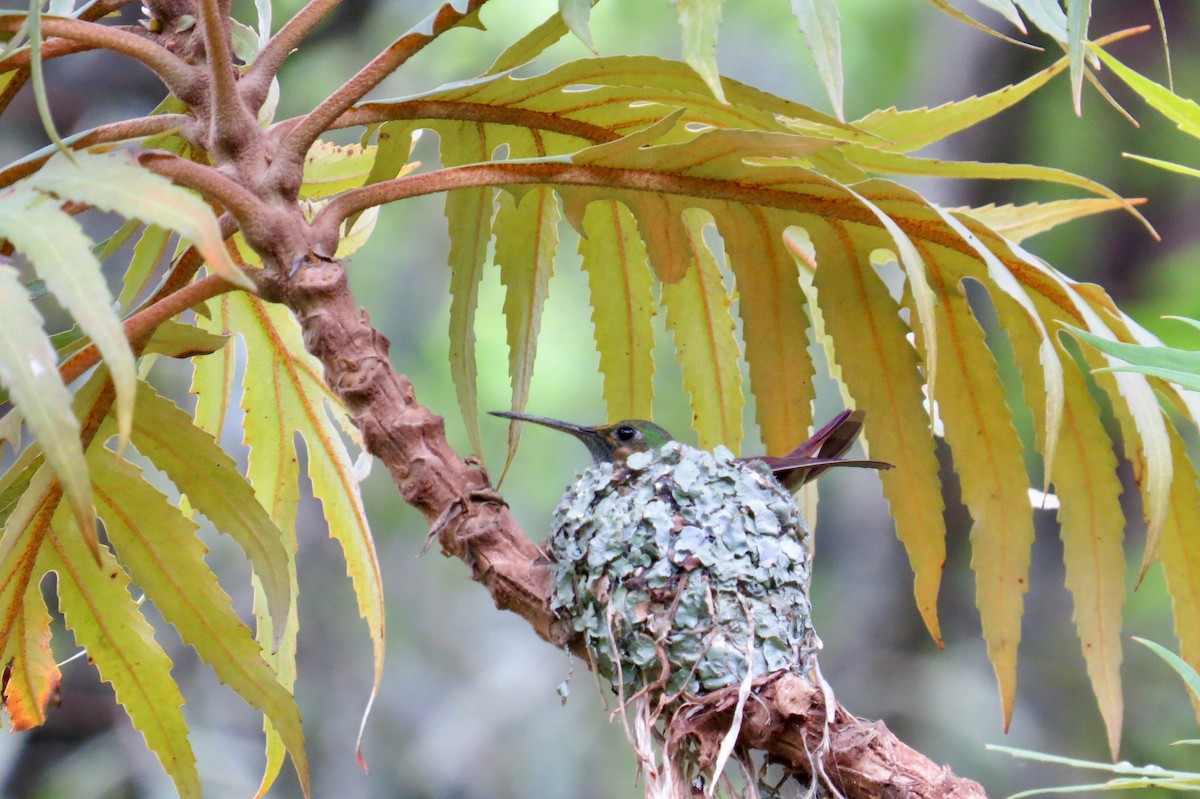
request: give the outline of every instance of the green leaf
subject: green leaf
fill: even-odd
[[[1095,335],[1069,325],[1064,325],[1071,333],[1102,352],[1125,361],[1129,366],[1115,365],[1104,368],[1108,371],[1118,371],[1135,372],[1151,375],[1175,382],[1187,389],[1200,390],[1200,352],[1159,346],[1147,346],[1121,342]]]
[[[509,354],[509,373],[512,389],[512,409],[517,412],[525,411],[531,382],[543,307],[546,299],[558,243],[557,226],[560,216],[557,200],[551,188],[545,187],[532,190],[517,200],[507,193],[501,196],[493,224],[493,231],[497,242],[494,260],[500,268],[500,279],[506,290],[504,306]],[[522,425],[509,425],[509,452],[505,470],[515,454]]]
[[[188,740],[188,727],[181,711],[183,698],[170,673],[173,664],[153,637],[153,631],[130,594],[130,578],[105,546],[101,551],[99,568],[67,515],[58,513],[38,557],[38,569],[56,572],[59,606],[79,645],[86,648],[102,679],[112,684],[118,702],[125,708],[135,728],[140,731],[184,799],[200,798],[201,792],[194,756]]]
[[[744,400],[741,383],[738,346],[730,313],[731,300],[723,284],[719,267],[703,236],[703,229],[710,222],[705,214],[690,213],[683,217],[692,264],[681,279],[661,286],[661,300],[666,312],[666,326],[674,336],[676,355],[682,370],[684,388],[690,396],[700,447],[709,449],[721,443],[736,453],[741,447]]]
[[[13,402],[20,411],[58,479],[89,549],[96,554],[99,550],[90,484],[80,442],[80,425],[71,409],[71,397],[58,375],[55,353],[42,328],[42,320],[31,303],[16,271],[8,265],[0,263],[0,306],[3,310],[4,324],[0,325],[0,383],[7,387]]]
[[[99,262],[93,254],[90,241],[73,218],[58,208],[52,200],[29,189],[27,182],[9,189],[0,205],[0,236],[9,239],[14,247],[28,258],[60,304],[70,312],[80,327],[96,344],[109,366],[117,393],[117,404],[121,445],[127,441],[132,417],[136,376],[133,356],[120,321],[112,309],[112,297],[104,280]]]
[[[133,256],[123,274],[123,286],[118,299],[118,307],[125,311],[132,308],[135,300],[145,290],[163,257],[171,237],[171,231],[156,225],[151,225],[146,227],[134,247]]]
[[[959,208],[951,210],[971,217],[985,224],[992,230],[1018,243],[1037,234],[1045,232],[1065,223],[1092,215],[1125,208],[1127,203],[1123,199],[1081,198],[1020,205],[1005,205],[997,206],[993,204],[972,208]]]
[[[143,353],[155,353],[174,358],[188,358],[200,355],[207,355],[222,349],[228,342],[228,337],[215,335],[193,325],[172,320],[168,320],[156,327]]]
[[[643,244],[637,233],[636,222],[627,208],[616,202],[593,204],[586,209],[579,244],[582,266],[588,277],[595,339],[604,383],[603,391],[610,421],[652,418],[654,362],[653,358],[654,336],[651,320],[655,313],[652,291],[652,278]]]
[[[843,82],[840,25],[836,0],[792,0],[793,13],[797,18],[801,32],[814,58],[818,73],[837,117],[843,120]]]
[[[199,196],[139,166],[126,151],[102,153],[74,152],[75,164],[62,157],[53,157],[38,171],[27,179],[28,184],[41,191],[50,192],[61,198],[73,200],[177,231],[183,237],[191,240],[215,272],[236,285],[250,289],[254,286],[233,263],[226,249],[213,210]]]
[[[145,383],[140,383],[138,394],[139,411],[135,419],[132,441],[139,451],[167,474],[194,507],[210,519],[218,530],[230,536],[244,551],[266,587],[272,616],[278,619],[286,618],[291,600],[288,587],[288,555],[281,541],[281,534],[256,499],[250,486],[239,473],[234,462],[211,435],[193,424],[188,415]]]
[[[1084,58],[1088,24],[1091,13],[1091,0],[1065,0],[1067,11],[1067,40],[1073,101],[1076,114],[1081,115],[1082,84],[1085,72]]]
[[[340,145],[317,139],[306,154],[304,165],[304,175],[299,194],[301,199],[311,199],[332,196],[348,189],[363,185],[373,168],[377,148],[373,146],[363,146],[356,144]]]
[[[504,50],[484,75],[494,75],[506,72],[526,64],[555,44],[569,31],[567,24],[562,13],[558,11],[519,40]],[[561,5],[573,5],[575,0],[561,0]],[[595,47],[581,36],[579,38],[595,52]],[[587,6],[585,14],[590,14],[591,0],[585,0]],[[585,20],[583,30],[588,33]]]
[[[232,609],[232,603],[203,559],[206,549],[196,536],[197,525],[147,482],[138,468],[117,458],[104,447],[94,446],[88,451],[99,511],[109,539],[141,589],[190,646],[213,668],[219,679],[267,717],[286,742],[307,795],[308,791],[308,770],[299,710],[292,695],[279,681],[251,632]]]
[[[1152,641],[1134,636],[1133,640],[1144,645],[1166,662],[1183,680],[1188,689],[1196,700],[1200,700],[1200,676],[1195,668],[1174,653],[1162,646]]]
[[[684,59],[707,84],[716,98],[722,103],[726,102],[721,78],[716,61],[717,34],[720,23],[720,11],[723,0],[676,0],[682,32],[682,46]]]
[[[478,303],[478,291],[490,238],[493,210],[493,189],[489,187],[453,190],[446,195],[445,214],[449,225],[451,282],[450,337],[450,354],[451,372],[460,408],[473,451],[482,454],[482,440],[479,430],[476,380],[477,374],[474,325],[475,313]],[[489,160],[494,148],[483,125],[475,123],[461,123],[459,135],[442,138],[442,161],[448,166]]]
[[[384,613],[380,571],[359,488],[343,438],[331,415],[346,413],[323,380],[322,365],[305,350],[299,325],[288,309],[245,294],[226,294],[210,302],[211,318],[200,323],[211,331],[237,331],[245,343],[245,371],[257,377],[244,383],[242,424],[245,440],[250,450],[247,473],[259,502],[283,533],[284,548],[289,552],[290,611],[280,629],[264,611],[263,597],[256,587],[255,613],[259,620],[257,636],[260,641],[279,640],[278,650],[268,656],[286,687],[295,680],[295,650],[299,621],[296,613],[295,524],[299,494],[299,459],[295,443],[296,432],[303,438],[314,495],[321,501],[330,534],[342,547],[362,618],[366,621],[374,649],[374,681],[367,709],[381,686],[384,657]],[[197,395],[197,416],[210,429],[219,429],[228,411],[237,364],[232,346],[211,356],[193,359],[195,370],[192,389]],[[277,732],[268,725],[268,762],[259,794],[266,792],[280,769],[284,749]]]
[[[1088,47],[1123,81],[1148,103],[1153,108],[1175,123],[1181,131],[1195,138],[1200,138],[1200,105],[1189,99],[1179,96],[1166,87],[1141,75],[1128,67],[1097,45],[1088,42]]]

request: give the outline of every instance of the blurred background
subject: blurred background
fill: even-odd
[[[559,797],[566,799],[642,796],[628,747],[587,670],[537,639],[517,616],[498,612],[460,562],[420,553],[428,528],[378,469],[364,486],[383,571],[388,611],[388,656],[383,688],[366,729],[367,775],[354,760],[354,737],[370,690],[371,654],[338,546],[328,539],[319,505],[309,498],[301,512],[299,701],[304,716],[317,797]],[[1071,618],[1053,512],[1040,510],[1014,721],[1006,736],[974,605],[966,515],[950,470],[945,473],[950,553],[940,605],[947,648],[936,650],[911,601],[911,574],[873,474],[847,470],[822,478],[814,596],[815,624],[825,642],[822,667],[843,705],[860,716],[884,720],[905,742],[1001,797],[1026,788],[1092,780],[1098,776],[1019,761],[983,748],[993,742],[1102,761],[1109,756]],[[1045,164],[1087,175],[1126,196],[1150,198],[1144,210],[1163,238],[1159,243],[1135,220],[1121,213],[1085,220],[1031,240],[1028,247],[1074,278],[1100,283],[1139,321],[1177,346],[1200,347],[1195,331],[1157,318],[1163,314],[1200,316],[1200,182],[1124,159],[1123,150],[1200,166],[1200,148],[1109,78],[1105,83],[1142,124],[1137,130],[1085,86],[1083,118],[1074,117],[1064,75],[1020,106],[923,154],[936,157]],[[1001,88],[1051,63],[1058,48],[1035,30],[1027,38],[1047,51],[1021,49],[968,27],[916,0],[841,0],[848,119],[877,108],[930,106]],[[354,292],[392,343],[392,364],[412,379],[420,402],[446,417],[450,440],[463,454],[469,450],[446,365],[449,279],[441,196],[383,209],[375,235],[349,263]],[[4,797],[168,797],[174,791],[92,667],[82,658],[64,667],[63,702],[43,729],[0,737],[0,792]],[[564,225],[528,410],[589,424],[605,419],[584,278],[578,271],[575,234]],[[159,637],[175,658],[207,796],[253,796],[263,767],[259,720],[164,624]],[[279,119],[302,113],[434,8],[430,0],[356,0],[344,3],[285,66]],[[786,1],[726,3],[718,53],[723,74],[820,109],[829,107]],[[1144,648],[1130,643],[1123,670],[1126,711],[1122,758],[1199,769],[1194,748],[1165,749],[1169,741],[1196,736],[1196,720],[1181,682]],[[47,69],[54,115],[63,134],[150,111],[163,92],[152,75],[117,58],[85,54],[51,62]],[[494,0],[482,12],[488,31],[454,30],[372,94],[379,99],[410,94],[483,72],[502,49],[554,11],[555,0]],[[530,428],[502,490],[520,522],[536,538],[544,533],[561,490],[589,460],[579,443],[550,431]],[[664,0],[605,0],[593,12],[592,31],[600,53],[680,56],[676,11]],[[486,271],[477,323],[481,409],[510,407],[498,270]],[[1189,0],[1163,0],[1178,92],[1200,97],[1199,8]],[[1067,197],[1059,187],[1022,183],[921,181],[916,188],[948,207]],[[1125,631],[1174,647],[1169,602],[1157,566],[1126,602]],[[690,442],[689,412],[661,320],[655,419]],[[5,117],[0,162],[10,161],[45,143],[28,86]],[[1156,21],[1151,0],[1095,2],[1092,36]],[[205,532],[224,585],[248,616],[248,570],[228,538]],[[1112,48],[1125,63],[1165,83],[1162,39],[1153,31]],[[487,466],[497,475],[503,463],[506,424],[484,418]],[[165,390],[188,408],[187,367],[164,363],[156,371]],[[534,71],[589,53],[569,38],[534,63]],[[838,391],[827,381],[818,388],[818,421],[840,410]],[[1144,535],[1136,524],[1127,536],[1131,592]],[[300,796],[287,766],[271,797]],[[959,4],[975,17],[1013,33],[979,3]],[[413,155],[428,165],[437,161],[436,142],[428,136]],[[240,430],[233,419],[223,443],[243,458]],[[275,2],[276,27],[302,3]],[[563,706],[555,688],[570,676],[571,699]],[[240,19],[253,23],[253,3],[238,1]],[[56,641],[63,659],[74,651],[69,634]],[[745,454],[759,451],[751,420]]]

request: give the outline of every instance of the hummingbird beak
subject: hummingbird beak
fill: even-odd
[[[531,422],[570,434],[585,440],[589,436],[594,435],[595,429],[549,418],[507,411],[488,411],[489,415],[521,421]]]

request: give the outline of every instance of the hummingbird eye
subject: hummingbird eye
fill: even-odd
[[[637,437],[637,433],[636,429],[630,426],[620,426],[615,432],[617,438],[623,442],[628,442],[632,441]]]

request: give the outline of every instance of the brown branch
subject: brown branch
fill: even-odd
[[[272,168],[276,179],[287,190],[298,189],[302,176],[303,160],[314,141],[336,119],[410,58],[442,34],[471,17],[488,0],[467,0],[466,11],[460,12],[448,3],[393,43],[317,106],[289,131],[281,143]]]
[[[187,125],[193,121],[191,117],[181,114],[163,114],[126,120],[98,127],[78,138],[68,137],[66,142],[71,149],[80,150],[95,145],[160,134]],[[37,171],[57,151],[47,147],[47,155],[24,159],[0,171],[0,188],[5,187]]]
[[[281,65],[291,52],[298,47],[318,23],[323,20],[342,0],[310,0],[301,10],[291,17],[277,33],[270,38],[238,83],[238,88],[246,105],[256,113],[266,99],[271,82],[277,74]]]
[[[194,100],[198,74],[192,66],[165,48],[136,33],[119,28],[81,20],[51,17],[41,19],[40,27],[43,35],[60,37],[96,48],[106,49],[131,57],[151,69],[174,95],[187,102]],[[14,33],[25,19],[21,16],[0,17],[0,32]]]
[[[249,145],[252,138],[259,138],[256,119],[244,106],[236,84],[235,70],[229,36],[229,19],[218,6],[218,0],[199,0],[198,8],[208,62],[209,104],[210,121],[209,150],[218,156],[234,153],[244,156],[256,149]]]
[[[210,275],[175,292],[154,303],[124,321],[124,328],[127,339],[131,341],[148,340],[151,334],[165,321],[200,303],[212,298],[241,288],[214,274]],[[101,355],[94,343],[70,356],[59,368],[60,376],[64,383],[70,383],[100,361]]]

